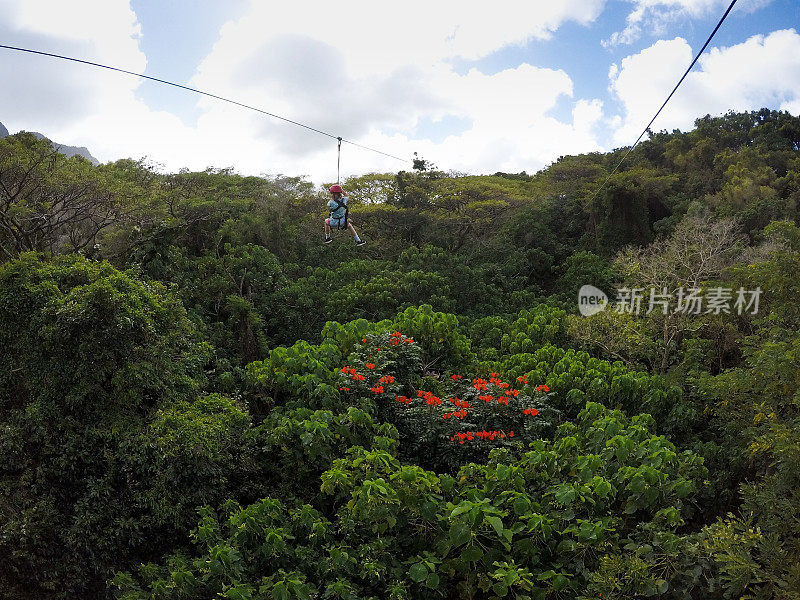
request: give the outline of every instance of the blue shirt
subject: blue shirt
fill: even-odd
[[[347,203],[349,197],[344,196],[338,200],[343,204],[343,206],[339,206],[334,199],[330,199],[327,203],[330,210],[330,217],[336,219],[340,219],[344,218],[346,210],[344,205],[348,204]]]

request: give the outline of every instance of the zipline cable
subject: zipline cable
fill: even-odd
[[[593,200],[600,192],[638,144],[646,132],[649,132],[651,126],[694,66],[709,44],[738,0],[732,0],[729,6],[704,44],[669,95],[634,143],[615,167],[595,193],[591,200]]]
[[[714,29],[683,75],[659,109],[639,136],[636,141],[618,163],[612,171],[590,199],[590,204],[596,198],[629,155],[640,141],[643,136],[650,128],[650,127],[684,80],[706,48],[732,9],[737,0],[733,0],[728,8],[722,16]],[[511,261],[511,257],[502,264],[506,265]]]
[[[375,153],[407,163],[411,161],[343,138],[288,118],[221,96],[201,90],[162,79],[99,63],[47,52],[0,44],[0,48],[21,52],[45,56],[79,63],[106,69],[172,86],[236,105],[289,123],[337,140],[340,148],[342,143],[347,143]]]

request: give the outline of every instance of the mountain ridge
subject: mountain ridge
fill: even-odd
[[[29,132],[38,139],[43,139],[49,142],[56,151],[70,157],[77,155],[83,157],[95,166],[101,164],[90,152],[87,147],[78,147],[61,144],[38,132]],[[0,121],[0,139],[5,137],[11,135],[8,129]]]

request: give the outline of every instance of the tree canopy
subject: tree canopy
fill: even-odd
[[[0,140],[0,549],[0,598],[238,599],[519,599],[800,599],[800,413],[800,308],[800,118],[767,109],[698,119],[693,130],[651,133],[609,179],[625,150],[561,157],[542,171],[479,176],[445,172],[419,156],[410,172],[365,174],[342,182],[351,199],[350,217],[369,244],[358,248],[342,237],[321,244],[326,193],[299,177],[242,177],[229,168],[164,174],[142,159],[94,166],[23,133]],[[577,294],[587,284],[608,295],[609,306],[592,316],[579,315]],[[657,310],[672,301],[686,304],[688,295],[707,301],[698,312]],[[628,309],[634,289],[642,293],[642,311]]]

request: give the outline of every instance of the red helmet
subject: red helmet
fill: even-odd
[[[334,184],[329,188],[330,193],[343,193],[343,191],[342,187],[338,184]]]

